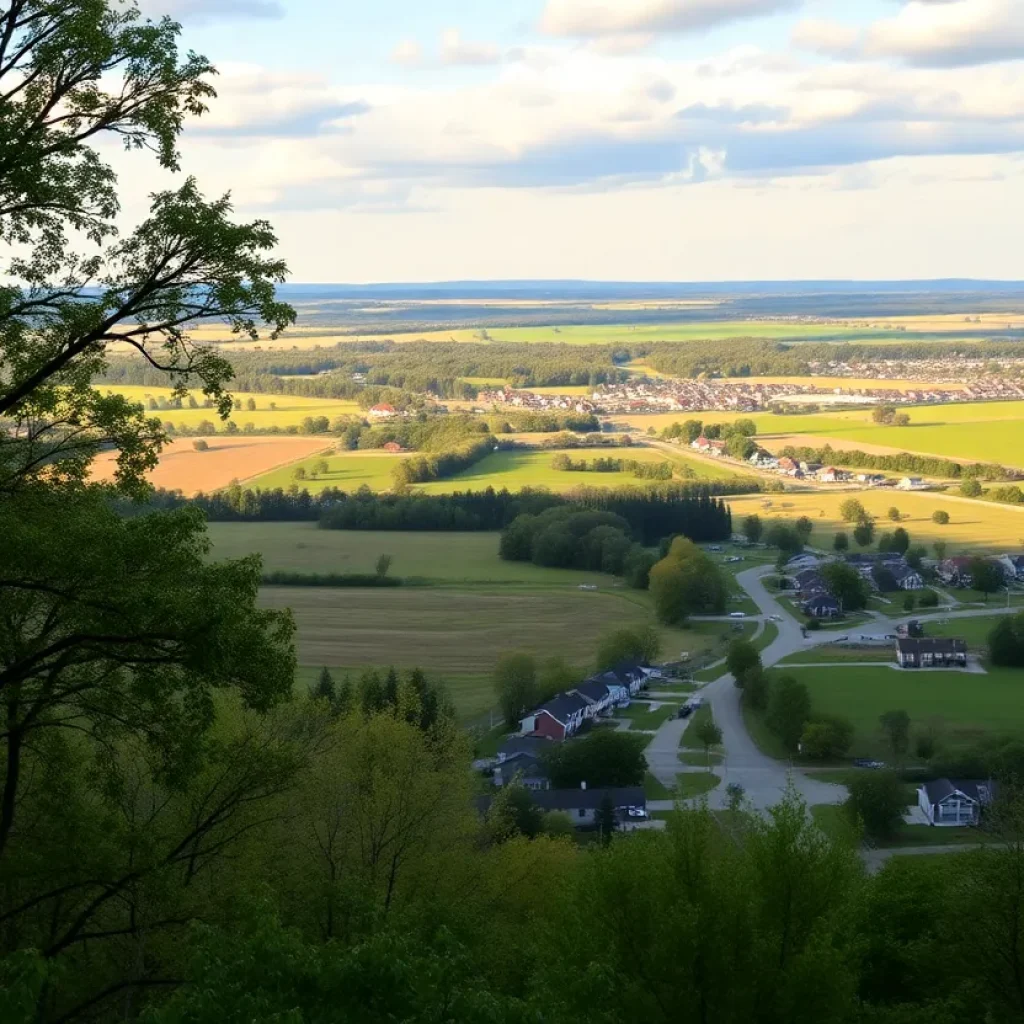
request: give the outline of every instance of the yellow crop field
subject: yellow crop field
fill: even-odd
[[[811,545],[830,549],[835,532],[842,531],[852,534],[852,525],[843,523],[838,510],[842,502],[852,497],[860,500],[870,514],[876,518],[879,533],[895,525],[888,520],[887,513],[892,506],[898,508],[904,517],[901,524],[910,534],[912,544],[928,545],[937,540],[946,541],[948,554],[984,549],[995,551],[1019,551],[1024,549],[1024,507],[985,503],[939,493],[918,493],[876,489],[855,492],[841,491],[796,493],[780,495],[748,495],[729,498],[735,523],[739,524],[745,516],[756,513],[764,520],[792,520],[805,515],[814,523]],[[946,525],[935,524],[930,518],[937,509],[947,511],[951,521]]]
[[[298,427],[306,417],[326,416],[330,419],[345,415],[362,415],[358,405],[354,401],[315,398],[311,397],[240,392],[233,392],[236,408],[230,418],[241,430],[250,422],[255,429]],[[192,430],[205,421],[213,423],[217,431],[225,430],[225,422],[219,419],[214,408],[201,408],[205,397],[200,391],[191,392],[200,408],[164,409],[149,410],[149,400],[170,400],[172,389],[127,385],[101,385],[96,388],[104,393],[114,392],[146,407],[149,415],[176,426],[183,424]],[[255,406],[254,411],[246,408],[250,400]]]

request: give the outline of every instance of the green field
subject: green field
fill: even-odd
[[[503,328],[466,328],[359,336],[364,340],[393,340],[397,342],[432,341],[479,343],[486,340],[492,343],[535,343],[585,345],[609,345],[643,341],[692,342],[706,340],[741,338],[812,340],[907,340],[907,332],[836,324],[815,324],[726,320],[701,322],[672,322],[656,324],[600,324]]]
[[[887,747],[878,725],[879,716],[887,710],[904,709],[910,714],[913,728],[931,724],[951,739],[971,740],[987,733],[1011,733],[1024,731],[1024,673],[1018,670],[996,669],[980,675],[951,671],[900,671],[886,667],[847,667],[839,665],[827,669],[805,668],[794,673],[808,687],[815,711],[844,716],[854,723],[856,733],[850,756],[887,756]]]
[[[324,399],[299,396],[241,392],[232,392],[236,403],[241,402],[243,407],[235,410],[229,418],[241,431],[247,423],[260,430],[275,427],[284,428],[300,425],[304,418],[312,416],[325,416],[332,420],[342,415],[363,415],[356,402],[345,400]],[[215,409],[201,407],[196,409],[185,408],[179,409],[147,410],[149,415],[176,426],[183,424],[192,429],[204,421],[212,422],[218,431],[225,430],[225,422],[219,419]],[[96,389],[104,393],[113,392],[148,407],[148,400],[171,399],[172,389],[125,385],[116,386],[101,384]],[[199,391],[192,391],[192,395],[201,406],[206,397]],[[255,411],[246,410],[245,405],[250,399],[256,404]]]
[[[591,672],[598,639],[609,630],[654,623],[649,607],[615,592],[582,592],[573,587],[537,589],[525,587],[450,587],[375,589],[267,587],[261,591],[261,603],[267,607],[293,609],[298,628],[299,684],[311,681],[318,666],[357,671],[367,666],[421,667],[433,677],[444,681],[463,718],[487,712],[494,704],[491,675],[499,656],[510,651],[527,651],[540,660],[561,655],[584,671]],[[661,629],[663,646],[666,657],[682,649],[697,652],[722,645],[719,623],[699,623],[692,629]]]
[[[294,485],[313,494],[317,494],[327,488],[335,488],[352,493],[364,485],[374,491],[389,491],[393,484],[392,470],[402,456],[377,452],[345,452],[314,456],[279,468],[250,480],[246,486],[262,489],[288,488]],[[318,473],[316,479],[312,478],[314,466],[325,458],[329,467],[327,473]],[[295,472],[300,466],[304,471],[307,478],[300,480],[295,479]]]
[[[239,557],[256,551],[262,555],[266,572],[282,571],[308,573],[373,573],[379,554],[392,555],[391,575],[402,577],[418,577],[446,583],[507,583],[565,587],[586,583],[612,587],[613,577],[567,569],[549,569],[522,562],[504,561],[498,557],[499,534],[487,532],[420,532],[320,530],[315,523],[211,523],[208,527],[215,557]]]
[[[526,487],[545,487],[554,491],[567,491],[582,487],[600,487],[645,486],[655,482],[638,479],[630,472],[568,472],[551,469],[551,458],[563,450],[506,450],[492,453],[466,471],[448,479],[420,485],[416,489],[429,494],[443,494],[458,490],[481,490],[487,487],[504,488],[514,491]],[[730,479],[739,475],[735,470],[659,450],[646,448],[617,448],[608,450],[568,449],[563,452],[576,460],[613,457],[646,462],[668,461],[690,468],[698,479]]]
[[[840,530],[852,535],[852,527],[841,520],[839,509],[842,502],[851,497],[857,498],[876,519],[879,534],[888,529],[887,510],[895,505],[905,515],[901,524],[910,534],[912,544],[928,545],[937,540],[946,541],[949,555],[987,548],[998,552],[1017,551],[1024,547],[1024,506],[999,505],[956,498],[942,494],[874,489],[861,491],[824,490],[780,495],[741,495],[728,499],[736,523],[754,512],[765,521],[779,519],[791,521],[806,515],[813,521],[812,546],[831,549],[834,534]],[[935,510],[946,510],[950,516],[949,524],[937,525],[930,519]]]
[[[778,415],[770,413],[755,413],[748,416],[756,423],[759,437],[780,439],[790,435],[814,437],[816,444],[829,444],[834,448],[855,450],[859,444],[873,445],[954,459],[995,462],[1010,466],[1024,467],[1024,402],[958,403],[904,408],[911,418],[909,427],[896,427],[873,423],[871,409],[807,414]],[[614,422],[644,431],[650,425],[659,430],[692,417],[708,423],[732,422],[737,414],[716,412],[689,414],[624,415],[609,417]]]

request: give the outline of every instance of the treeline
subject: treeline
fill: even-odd
[[[673,466],[669,461],[655,462],[646,462],[607,457],[599,457],[589,461],[585,459],[574,461],[567,454],[559,453],[552,458],[551,467],[557,471],[606,473],[613,472],[630,472],[638,479],[669,480],[673,478]],[[683,475],[696,476],[689,467],[678,467]]]
[[[760,488],[756,480],[709,481],[611,489],[581,487],[567,494],[555,494],[544,490],[496,491],[492,488],[442,495],[377,494],[364,487],[353,494],[328,487],[316,495],[297,490],[243,488],[237,482],[217,493],[185,498],[180,491],[154,490],[143,503],[116,500],[117,509],[128,517],[151,511],[198,507],[210,521],[318,521],[322,528],[409,531],[498,531],[522,513],[536,514],[560,505],[614,513],[627,521],[643,544],[654,544],[667,535],[684,534],[698,541],[719,541],[731,535],[731,518],[726,503],[718,496],[756,492]]]
[[[550,433],[562,431],[569,431],[577,433],[600,432],[601,426],[598,417],[592,413],[545,411],[502,411],[487,416],[486,422],[493,433]]]
[[[405,585],[405,579],[376,573],[313,574],[294,572],[277,571],[263,574],[262,584],[272,586],[342,588],[395,587]]]
[[[402,459],[391,471],[395,488],[400,490],[412,484],[448,478],[468,469],[498,448],[494,440],[489,436],[485,438],[469,439],[456,443],[439,452]]]
[[[938,457],[903,452],[898,454],[884,455],[868,453],[857,450],[837,450],[828,445],[821,448],[786,446],[778,454],[799,461],[833,464],[842,467],[870,469],[890,472],[913,473],[939,478],[999,480],[1018,475],[1015,471],[997,464],[971,463],[962,463]]]

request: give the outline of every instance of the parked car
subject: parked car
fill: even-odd
[[[678,709],[677,717],[680,719],[684,719],[690,716],[694,709],[692,706],[687,704],[682,706]]]
[[[848,635],[843,635],[836,638],[833,642],[838,643],[850,640]]]
[[[871,769],[878,769],[886,767],[884,762],[871,759],[859,758],[853,761],[855,767]]]
[[[736,611],[728,613],[730,618],[746,618],[746,613],[741,611]]]
[[[782,616],[777,614],[773,614],[769,616],[769,620],[775,622],[782,622]]]

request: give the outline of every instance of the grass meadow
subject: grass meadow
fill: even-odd
[[[813,439],[814,443],[839,448],[855,448],[859,445],[875,445],[891,449],[973,461],[988,461],[1024,468],[1024,402],[1011,401],[906,407],[912,423],[905,428],[873,423],[870,409],[809,414],[778,415],[770,413],[756,413],[748,415],[756,424],[759,437],[785,440],[787,435]],[[715,412],[652,414],[631,414],[608,417],[612,422],[632,430],[645,431],[652,426],[659,431],[673,423],[695,418],[708,423],[732,422],[739,414]]]
[[[831,549],[834,534],[841,530],[852,536],[852,526],[842,522],[838,508],[845,499],[856,497],[877,520],[878,533],[892,528],[887,517],[887,510],[895,505],[904,515],[901,525],[910,533],[912,543],[929,545],[936,540],[946,541],[948,555],[983,549],[998,551],[1018,550],[1024,546],[1024,507],[978,502],[927,492],[905,492],[889,490],[867,490],[863,491],[823,491],[767,495],[744,495],[728,498],[736,523],[754,512],[766,521],[778,519],[791,520],[807,515],[815,526],[810,540],[813,546]],[[932,513],[940,509],[949,512],[951,522],[943,526],[931,522]]]
[[[299,426],[304,418],[312,416],[326,416],[330,419],[344,415],[360,415],[361,411],[355,401],[324,399],[302,396],[239,392],[233,392],[236,403],[241,402],[243,407],[235,410],[229,418],[240,430],[250,423],[257,429],[280,427]],[[183,424],[193,429],[203,421],[211,421],[219,432],[225,430],[225,422],[219,419],[215,409],[202,407],[195,409],[185,408],[147,411],[150,416],[175,425]],[[102,384],[96,386],[99,391],[120,394],[132,401],[146,406],[149,399],[170,399],[173,389],[128,385],[113,386]],[[205,397],[199,390],[191,393],[201,406]],[[253,412],[244,407],[250,398],[257,408]]]
[[[374,491],[388,491],[393,487],[392,469],[403,456],[375,451],[360,452],[332,452],[297,461],[250,480],[250,486],[263,489],[288,488],[294,484],[313,494],[319,493],[327,488],[337,488],[350,493],[365,485]],[[314,467],[324,459],[328,465],[328,472],[319,472],[313,479]],[[300,467],[306,472],[306,479],[296,480],[295,473]]]
[[[814,711],[844,716],[854,724],[855,736],[850,755],[887,757],[887,745],[879,727],[879,716],[888,710],[903,709],[910,715],[913,729],[931,725],[951,740],[971,741],[985,734],[1003,734],[1024,731],[1024,673],[1008,669],[994,669],[983,675],[949,671],[901,671],[888,667],[834,666],[825,669],[793,666],[790,671],[809,688]]]
[[[312,680],[319,665],[355,673],[368,666],[421,667],[433,677],[444,681],[463,719],[479,716],[493,707],[492,671],[502,653],[526,651],[540,660],[560,655],[584,671],[592,671],[597,642],[604,633],[620,628],[654,623],[650,607],[613,592],[582,592],[575,587],[481,586],[454,586],[375,589],[264,587],[259,598],[264,607],[292,609],[298,628],[299,685]],[[727,625],[720,623],[695,623],[690,629],[661,629],[665,657],[683,649],[698,654],[708,650],[724,650]]]

